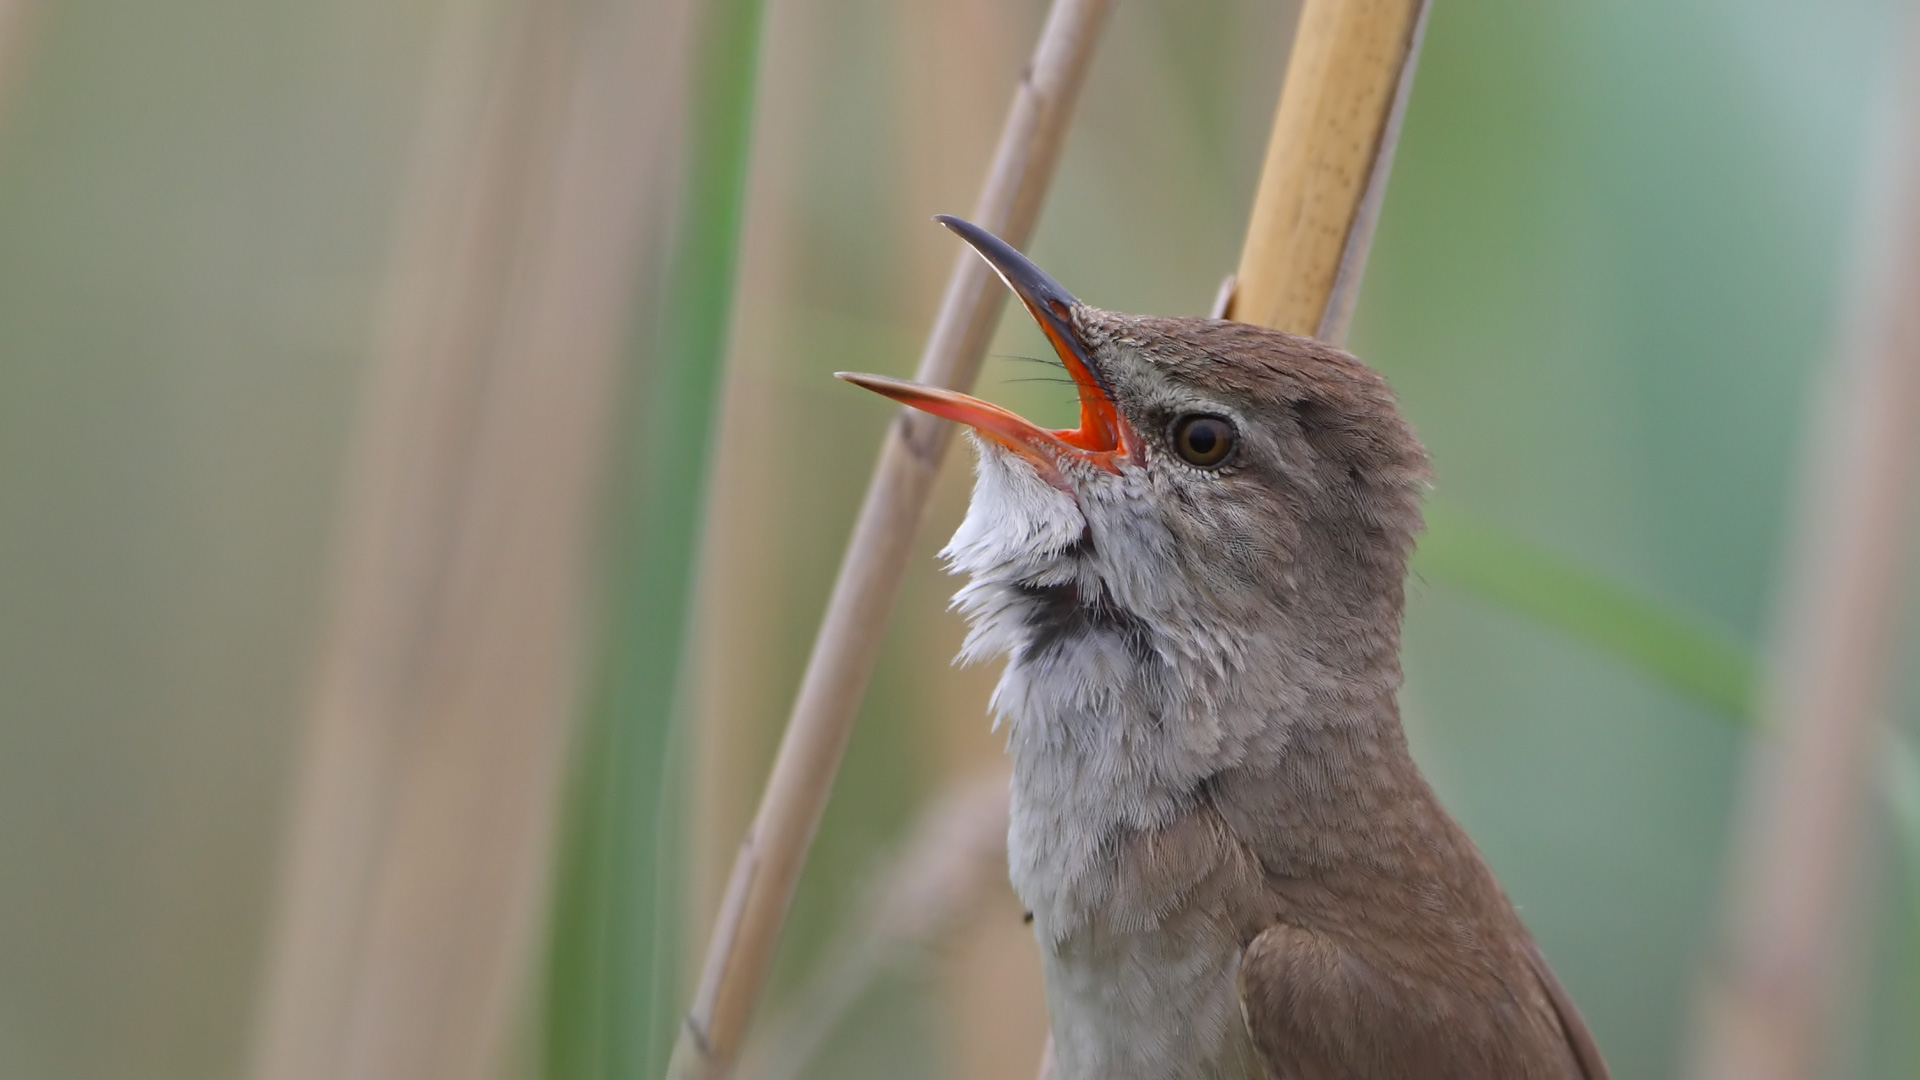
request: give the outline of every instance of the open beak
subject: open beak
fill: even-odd
[[[1013,247],[980,227],[956,217],[942,215],[935,218],[971,245],[993,268],[1035,319],[1074,381],[1080,398],[1080,427],[1064,430],[1046,430],[1010,411],[957,391],[874,375],[838,373],[837,377],[940,417],[963,423],[1028,458],[1055,486],[1066,487],[1058,467],[1063,460],[1077,458],[1117,473],[1120,459],[1137,455],[1138,438],[1114,404],[1103,380],[1092,365],[1089,351],[1072,327],[1071,312],[1078,302],[1063,288]]]

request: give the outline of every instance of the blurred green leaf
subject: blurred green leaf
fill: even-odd
[[[694,564],[732,304],[746,188],[763,3],[759,0],[714,0],[698,5],[685,113],[687,140],[672,254],[661,298],[637,297],[636,311],[658,310],[657,333],[637,332],[625,414],[629,419],[610,570],[614,595],[599,684],[580,744],[556,904],[545,1013],[545,1070],[553,1078],[653,1077],[664,1069],[680,1007],[680,831],[685,785],[675,714]]]
[[[1742,650],[1685,616],[1550,551],[1453,512],[1430,509],[1427,531],[1414,560],[1415,572],[1459,588],[1563,632],[1631,664],[1648,675],[1738,721],[1752,721],[1756,674],[1754,663]],[[1903,731],[1887,729],[1882,782],[1884,798],[1916,892],[1920,892],[1920,753]]]
[[[1609,580],[1564,557],[1450,510],[1433,508],[1414,559],[1414,572],[1469,592],[1562,631],[1623,660],[1685,694],[1743,720],[1751,717],[1755,672],[1745,651],[1684,615]]]
[[[1897,729],[1888,729],[1884,761],[1884,782],[1896,833],[1907,856],[1907,869],[1914,893],[1920,894],[1920,758],[1911,739]]]

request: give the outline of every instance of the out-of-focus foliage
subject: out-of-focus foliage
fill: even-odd
[[[1867,5],[1800,14],[1784,6],[1624,5],[1580,9],[1480,3],[1437,12],[1354,341],[1392,377],[1436,459],[1436,505],[1457,507],[1704,622],[1760,652],[1809,371],[1833,339],[1888,69],[1892,11]],[[1421,591],[1409,614],[1407,703],[1417,747],[1446,798],[1480,842],[1586,1009],[1621,1075],[1671,1074],[1695,969],[1710,944],[1740,733],[1713,711],[1640,678],[1584,646],[1435,584]],[[1886,1023],[1914,998],[1888,988],[1877,1023],[1859,1027],[1888,1055],[1910,1025]]]
[[[1735,721],[1747,721],[1753,704],[1755,674],[1750,657],[1719,635],[1568,560],[1457,514],[1430,508],[1412,572],[1424,579],[1455,586],[1511,612],[1563,631],[1593,647],[1618,656],[1682,693],[1719,710]]]
[[[640,300],[656,324],[635,328],[630,397],[609,514],[617,523],[607,575],[613,599],[606,638],[595,651],[598,685],[582,723],[573,779],[575,790],[560,867],[544,1020],[545,1068],[552,1076],[582,1079],[656,1075],[665,1067],[681,1008],[681,870],[689,753],[685,699],[679,696],[687,619],[732,308],[747,184],[763,4],[758,0],[721,0],[700,5],[690,42],[683,180],[679,186],[672,253],[658,306]]]
[[[236,1077],[250,1023],[298,700],[310,662],[342,453],[395,227],[403,164],[415,132],[433,5],[369,0],[339,3],[109,2],[8,4],[0,106],[0,1075],[64,1080]]]

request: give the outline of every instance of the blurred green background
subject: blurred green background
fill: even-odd
[[[274,896],[347,461],[419,147],[432,139],[429,78],[449,37],[513,35],[519,0],[84,1],[6,5],[0,95],[0,1076],[204,1078],[242,1075],[260,1004]],[[1435,506],[1565,558],[1751,652],[1763,643],[1810,384],[1837,333],[1883,136],[1902,13],[1893,3],[1437,1],[1351,344],[1389,376],[1436,461]],[[889,409],[828,378],[834,369],[909,374],[957,244],[926,218],[970,208],[1004,107],[1045,11],[1039,0],[783,0],[765,7],[732,321],[717,424],[692,423],[678,445],[708,478],[696,584],[672,758],[618,781],[674,776],[673,841],[641,884],[674,913],[637,955],[697,954],[726,864],[753,805]],[[1405,706],[1418,757],[1504,880],[1623,1077],[1674,1076],[1696,974],[1715,927],[1744,720],[1434,573],[1411,587]],[[1120,0],[1095,66],[1031,253],[1080,298],[1127,311],[1198,315],[1235,262],[1291,31],[1293,5],[1235,0]],[[933,553],[965,507],[966,461],[952,458],[796,908],[769,1013],[803,995],[928,798],[995,765],[983,704],[993,673],[949,669],[961,632]],[[997,881],[943,935],[882,972],[825,1039],[809,1077],[989,1077],[1032,1057],[1040,1022],[1016,908]],[[1920,1074],[1920,896],[1887,837],[1860,920],[1862,968],[1833,1075],[1888,1078]],[[654,199],[631,239],[635,272],[613,426],[627,433],[662,402],[659,297],[684,199]],[[998,335],[981,392],[1044,421],[1070,415],[1059,387],[1021,381],[1044,342],[1016,317]],[[614,13],[667,40],[691,40],[692,0],[559,3],[582,56]],[[608,466],[594,596],[621,596],[623,515],[646,520],[645,492]],[[536,1030],[544,1001],[608,992],[575,966],[538,964],[521,1006]],[[524,1051],[501,1074],[612,1075],[602,1055]],[[629,791],[630,829],[657,832],[658,791]],[[680,161],[702,132],[686,124],[642,149]],[[554,940],[594,947],[563,889]],[[598,630],[617,622],[600,603],[576,663],[593,686]],[[610,1023],[626,1032],[671,1030],[659,1013]],[[608,1038],[591,1025],[525,1041]]]

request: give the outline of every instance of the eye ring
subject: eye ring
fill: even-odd
[[[1184,415],[1175,420],[1171,430],[1171,440],[1175,453],[1187,463],[1200,468],[1217,468],[1228,460],[1237,446],[1239,438],[1237,430],[1231,421],[1218,415],[1197,413]]]

